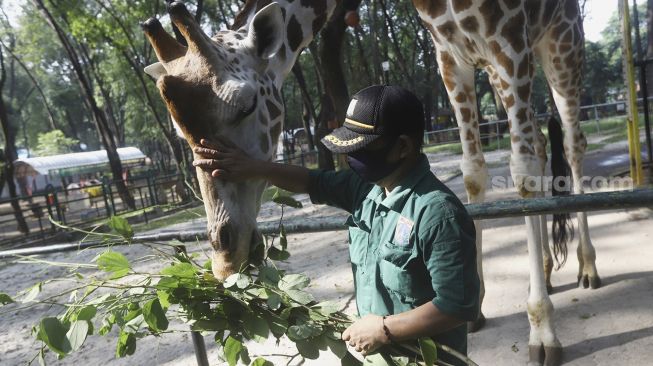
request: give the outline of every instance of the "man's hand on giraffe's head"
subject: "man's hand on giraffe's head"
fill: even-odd
[[[223,138],[218,138],[211,141],[204,139],[200,139],[200,145],[193,148],[195,155],[194,166],[210,173],[212,177],[236,182],[249,180],[259,178],[257,172],[257,166],[262,162],[250,157],[242,150],[228,140]]]

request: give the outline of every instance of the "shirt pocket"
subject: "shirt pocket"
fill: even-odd
[[[361,222],[356,222],[351,216],[346,220],[346,225],[349,226],[349,237],[350,245],[349,249],[351,262],[355,267],[362,266],[364,262],[370,234],[365,224]]]
[[[410,270],[410,263],[417,259],[417,255],[412,244],[399,246],[389,242],[385,242],[382,246],[379,253],[380,257],[379,266],[380,276],[383,284],[386,289],[400,297],[403,301],[411,303],[415,301],[420,296],[419,285],[416,280],[414,275]]]

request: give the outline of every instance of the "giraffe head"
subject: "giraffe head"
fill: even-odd
[[[157,86],[179,130],[191,147],[198,145],[201,139],[227,138],[251,156],[259,159],[270,160],[275,150],[283,116],[283,105],[278,89],[275,85],[275,74],[268,70],[269,60],[282,46],[285,33],[281,9],[274,3],[258,11],[245,26],[236,30],[221,31],[210,39],[181,2],[173,2],[168,7],[169,16],[189,45],[183,46],[164,30],[158,20],[153,18],[143,23],[143,28],[156,53],[159,62],[146,68],[146,72],[157,79]],[[247,261],[251,248],[259,242],[260,236],[256,230],[256,219],[265,182],[231,183],[212,178],[209,173],[197,170],[198,178],[207,214],[209,239],[213,249],[212,262],[214,275],[221,280],[238,271]]]

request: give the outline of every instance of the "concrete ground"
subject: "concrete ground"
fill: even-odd
[[[616,211],[589,214],[590,231],[597,253],[597,266],[604,286],[596,290],[577,289],[576,282],[575,242],[570,248],[568,264],[553,276],[554,293],[551,297],[556,309],[555,324],[558,336],[564,347],[565,365],[650,365],[653,358],[653,260],[653,219],[648,211],[627,212]],[[525,311],[525,302],[528,291],[528,267],[523,218],[485,221],[483,257],[487,290],[483,310],[488,320],[484,329],[469,336],[469,356],[480,365],[525,365],[528,357],[527,347],[529,327]],[[337,300],[349,314],[354,314],[353,283],[348,260],[346,231],[289,235],[289,250],[293,255],[284,267],[293,272],[307,274],[312,280],[311,290],[319,300]],[[48,363],[67,365],[196,365],[190,336],[186,333],[139,340],[135,355],[121,359],[114,358],[116,335],[115,331],[107,337],[91,336],[79,352],[60,361],[49,355]],[[35,356],[40,344],[30,336],[30,329],[40,318],[55,311],[44,306],[29,310],[18,310],[16,304],[0,308],[0,365],[23,365]],[[38,281],[63,275],[63,270],[38,265],[0,262],[0,292],[6,292],[12,295]],[[283,341],[277,346],[272,339],[266,343],[249,345],[251,355],[265,355],[277,364],[300,365],[300,358],[290,359],[297,352],[289,341]],[[339,215],[343,213],[332,208],[310,205],[307,196],[298,196],[305,207],[299,210],[286,209],[286,220]],[[463,198],[462,179],[449,169],[451,156],[430,156],[433,170],[440,176],[453,177],[447,184]],[[67,253],[44,256],[46,260],[88,263],[98,252],[90,250],[80,253]],[[148,254],[149,249],[137,245],[115,249],[133,259]],[[205,337],[211,364],[220,365],[218,348],[212,340],[212,334]],[[339,361],[333,355],[323,352],[317,361],[305,361],[304,365],[338,365]],[[262,207],[260,220],[272,220],[279,217],[279,208],[269,203]],[[515,196],[511,190],[490,190],[487,198],[492,200]],[[507,176],[507,167],[498,165],[506,156],[499,156],[489,174]],[[202,219],[169,228],[169,230],[185,230],[204,226]],[[595,163],[589,170],[594,174],[607,174],[617,166],[598,167]],[[617,156],[623,152],[617,149],[595,152],[602,155]],[[587,160],[605,161],[605,157],[590,155]],[[189,246],[190,251],[199,251],[198,246]],[[61,287],[43,292],[43,297]],[[144,270],[154,270],[149,264]]]

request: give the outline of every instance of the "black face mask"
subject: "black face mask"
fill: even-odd
[[[364,180],[368,182],[377,182],[388,176],[398,168],[403,163],[403,158],[393,163],[388,163],[386,160],[390,152],[395,145],[397,140],[396,139],[386,144],[382,149],[369,151],[365,149],[347,154],[347,161],[351,169]]]

